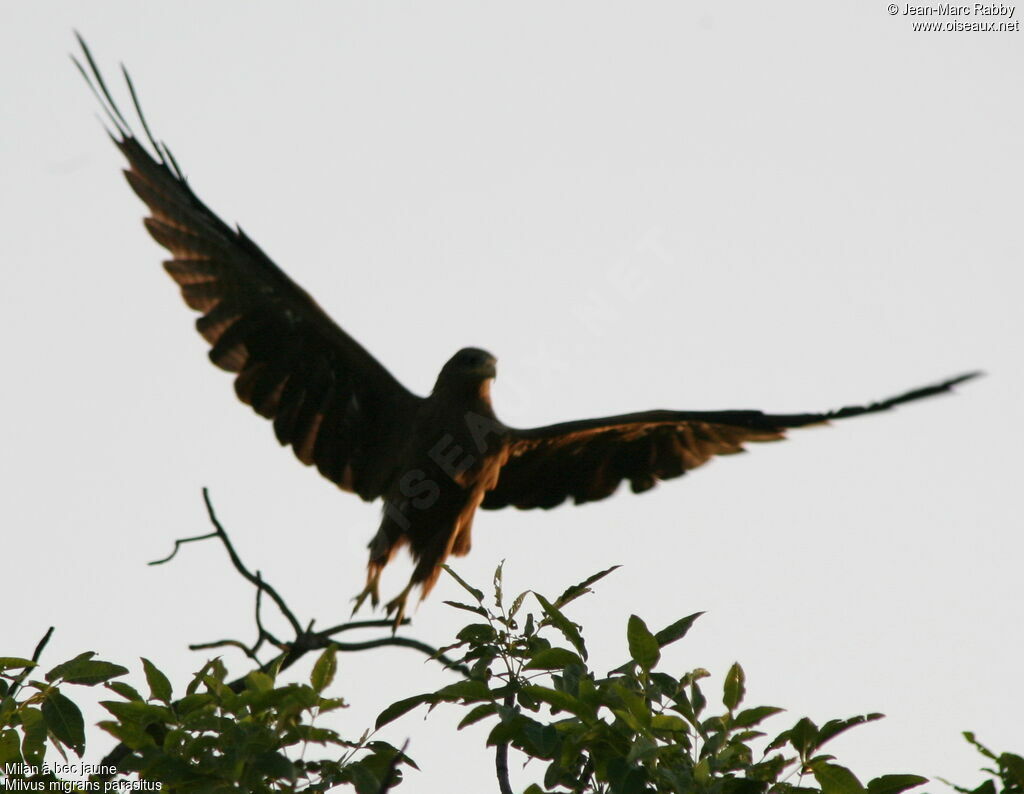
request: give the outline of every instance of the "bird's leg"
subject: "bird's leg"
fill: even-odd
[[[379,589],[379,580],[383,569],[383,565],[377,565],[371,562],[368,567],[367,583],[362,592],[354,598],[355,604],[352,611],[353,617],[368,597],[370,598],[372,608],[376,608],[380,604]]]
[[[388,602],[385,608],[386,614],[390,616],[392,612],[396,612],[392,627],[392,634],[396,633],[398,628],[404,620],[408,596],[413,588],[415,583],[411,580],[397,597]]]

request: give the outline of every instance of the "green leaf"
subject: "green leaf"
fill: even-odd
[[[845,719],[837,719],[831,720],[822,725],[817,734],[817,738],[816,747],[821,747],[827,742],[849,729],[858,725],[881,719],[885,716],[880,713],[871,713],[866,715],[860,715]]]
[[[1024,790],[1024,758],[1012,753],[1002,753],[999,757],[999,766],[1004,769],[1016,786]]]
[[[587,652],[581,635],[576,627],[559,609],[538,593],[533,594],[541,605],[550,624],[560,631],[575,648],[585,661],[588,657]]]
[[[655,714],[651,721],[651,726],[653,730],[657,731],[688,732],[688,723],[681,718],[674,715],[666,714]]]
[[[272,751],[262,753],[255,757],[252,762],[253,767],[264,775],[268,776],[271,780],[291,778],[295,776],[296,770],[291,761],[281,753]]]
[[[765,755],[775,750],[782,748],[787,742],[792,743],[791,738],[793,729],[787,729],[779,734],[777,737],[770,742],[764,751]]]
[[[22,754],[26,763],[36,766],[40,765],[44,758],[47,733],[46,723],[40,710],[27,707],[20,710],[20,714],[24,735],[22,742]]]
[[[724,686],[723,699],[724,704],[730,712],[735,710],[742,700],[745,694],[745,675],[740,664],[737,662],[732,665],[725,678]]]
[[[214,697],[207,693],[190,693],[176,703],[176,710],[179,715],[185,716],[206,706],[214,702]]]
[[[590,586],[619,568],[620,564],[614,566],[594,574],[583,581],[569,587],[555,600],[555,606],[560,609],[572,601],[590,592]]]
[[[707,703],[706,697],[703,694],[696,680],[694,680],[690,686],[691,692],[690,703],[692,704],[694,715],[698,717],[705,707]]]
[[[324,745],[329,744],[334,744],[342,746],[349,746],[350,743],[342,739],[336,731],[326,728],[319,728],[311,725],[303,724],[295,727],[295,735],[304,741],[316,743]]]
[[[825,762],[812,765],[812,771],[821,788],[822,794],[862,794],[865,790],[863,786],[853,773],[845,767]]]
[[[868,794],[896,794],[928,782],[927,778],[916,775],[906,774],[892,774],[878,777],[870,781],[867,786]]]
[[[174,721],[174,716],[169,708],[145,702],[131,701],[127,702],[115,701],[101,701],[100,705],[124,723],[133,723],[144,727],[150,724],[162,724]]]
[[[325,649],[316,662],[311,672],[310,680],[313,688],[317,693],[323,692],[334,680],[337,670],[336,648],[332,645]]]
[[[460,700],[468,702],[493,699],[493,694],[485,682],[478,680],[462,680],[446,686],[437,691],[431,697],[436,701],[456,702]]]
[[[546,670],[563,669],[571,665],[583,665],[582,659],[575,653],[564,648],[553,647],[543,649],[534,654],[525,666],[526,669]]]
[[[430,703],[434,701],[434,693],[429,693],[408,698],[394,702],[383,710],[376,719],[375,727],[377,730],[420,705],[426,703]]]
[[[480,590],[470,585],[456,573],[455,573],[453,569],[447,565],[443,565],[442,568],[450,575],[468,592],[472,595],[474,599],[482,606],[484,599],[484,593]]]
[[[521,607],[523,602],[530,592],[527,590],[519,594],[513,601],[508,613],[508,618],[513,618],[518,612]]]
[[[776,783],[784,771],[793,761],[780,753],[769,757],[767,750],[762,753],[762,760],[746,771],[747,778],[752,781],[763,781],[769,783]],[[786,791],[792,792],[797,789],[780,787],[774,790],[779,792]]]
[[[172,697],[172,686],[165,674],[161,671],[148,659],[141,657],[145,674],[152,698],[169,704]]]
[[[204,683],[209,672],[216,669],[216,659],[210,659],[203,666],[193,677],[186,688],[186,695],[191,695],[197,692],[200,685]]]
[[[414,760],[403,752],[389,743],[382,741],[370,741],[365,745],[367,750],[371,751],[373,755],[364,759],[376,763],[381,764],[381,768],[390,768],[392,762],[395,756],[399,756],[400,762],[417,770],[420,769]]]
[[[77,656],[56,666],[45,674],[45,679],[49,684],[59,678],[63,678],[65,671],[74,667],[84,662],[90,661],[96,652],[84,652]]]
[[[488,623],[478,623],[476,624],[469,624],[465,626],[458,632],[457,637],[461,642],[469,643],[475,645],[483,645],[496,639],[497,634],[494,628]]]
[[[11,718],[18,706],[17,702],[12,697],[6,696],[0,699],[0,727],[11,724]]]
[[[90,686],[105,682],[112,678],[127,674],[127,668],[108,662],[92,659],[94,652],[85,652],[51,669],[45,676],[47,682],[52,683],[57,680],[62,680],[67,683]]]
[[[485,618],[488,616],[487,610],[483,607],[478,605],[471,605],[456,601],[446,600],[442,602],[451,607],[467,611],[481,616]]]
[[[650,725],[652,714],[650,704],[640,691],[635,689],[627,678],[616,678],[603,688],[605,695],[605,705],[618,713],[629,713],[635,720],[637,725],[643,728]]]
[[[776,714],[780,713],[784,710],[776,707],[762,706],[743,710],[736,715],[733,720],[733,725],[738,728],[750,727],[758,724],[765,719]]]
[[[320,698],[316,705],[320,713],[323,714],[341,708],[348,708],[346,701],[342,698]]]
[[[502,584],[504,559],[498,565],[494,573],[493,579],[493,583],[495,594],[495,600],[500,609],[503,598]]]
[[[789,742],[804,760],[818,745],[818,730],[816,725],[809,719],[805,717],[798,721],[796,725],[789,731]]]
[[[144,699],[136,689],[127,683],[118,681],[113,681],[105,683],[105,687],[118,694],[130,701],[143,701]]]
[[[974,732],[970,731],[964,731],[962,734],[968,742],[972,744],[980,753],[994,761],[998,761],[997,756],[990,750],[978,741]]]
[[[660,658],[659,645],[655,637],[649,630],[643,620],[636,615],[630,615],[627,626],[627,638],[630,655],[633,660],[638,663],[644,671],[649,671],[656,665]]]
[[[274,687],[274,679],[266,673],[259,670],[251,670],[244,678],[246,689],[252,692],[261,693],[268,693],[273,691]]]
[[[494,703],[484,703],[476,706],[459,722],[457,729],[460,730],[498,712],[498,706]]]
[[[133,751],[156,746],[154,739],[140,725],[122,723],[111,721],[99,721],[97,725]]]
[[[357,794],[376,794],[382,790],[382,784],[378,777],[370,771],[362,761],[357,761],[344,766],[340,780],[353,784]]]
[[[558,745],[558,735],[554,726],[541,723],[517,713],[510,719],[498,723],[492,730],[487,739],[487,746],[493,746],[506,742],[534,757],[549,760]]]
[[[681,714],[692,724],[696,726],[699,722],[691,704],[685,693],[681,693],[677,698],[673,699],[673,709]]]
[[[7,669],[26,668],[33,669],[36,665],[36,663],[30,660],[17,657],[0,657],[0,672]]]
[[[652,672],[650,676],[650,681],[664,697],[671,699],[675,697],[681,690],[681,684],[677,679],[667,674],[660,672]]]
[[[42,715],[50,732],[63,744],[74,751],[80,758],[83,754],[85,745],[84,722],[81,712],[75,704],[57,690],[52,690],[47,696],[42,705]]]
[[[655,638],[661,648],[676,641],[684,637],[697,619],[705,613],[703,612],[697,612],[681,619],[673,623],[656,633]]]
[[[5,729],[0,732],[0,764],[17,763],[22,761],[19,738],[17,731],[10,729]]]
[[[566,711],[584,719],[594,717],[594,710],[581,700],[566,692],[537,685],[528,685],[523,687],[522,692],[526,696],[547,704],[556,710]]]

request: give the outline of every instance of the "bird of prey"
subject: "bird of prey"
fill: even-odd
[[[978,373],[970,373],[871,404],[818,413],[770,414],[755,410],[691,411],[657,410],[522,429],[505,426],[493,411],[489,387],[496,374],[496,358],[486,351],[470,347],[458,351],[444,365],[429,396],[419,397],[408,390],[363,347],[343,330],[240,229],[228,226],[195,195],[169,150],[151,135],[126,70],[126,83],[148,146],[136,136],[116,105],[86,45],[79,37],[88,68],[75,61],[114,126],[113,140],[128,161],[126,180],[150,210],[144,222],[151,236],[172,255],[163,263],[190,308],[200,313],[196,328],[211,346],[210,361],[233,374],[236,396],[272,423],[278,442],[339,487],[369,501],[383,499],[382,523],[370,543],[367,581],[355,607],[368,597],[376,607],[381,571],[400,547],[408,546],[416,566],[407,585],[385,608],[400,624],[410,592],[419,585],[422,599],[429,593],[447,556],[467,554],[476,508],[550,509],[568,500],[578,504],[608,498],[624,480],[636,494],[702,465],[713,456],[741,452],[745,443],[781,440],[787,430],[870,413],[944,392]]]

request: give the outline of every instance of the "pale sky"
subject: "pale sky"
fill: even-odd
[[[550,594],[616,562],[624,566],[574,609],[602,674],[626,658],[625,619],[635,611],[656,629],[698,609],[709,612],[664,659],[666,670],[711,669],[713,695],[733,660],[746,667],[749,704],[787,707],[767,729],[881,710],[888,718],[838,738],[830,750],[862,778],[905,771],[978,784],[980,759],[959,736],[967,728],[996,749],[1022,752],[1020,662],[1024,648],[1024,542],[1019,526],[1022,240],[1024,33],[912,32],[910,18],[879,3],[455,2],[421,3],[8,3],[0,21],[5,126],[0,142],[6,285],[0,317],[7,358],[2,434],[5,609],[2,655],[27,655],[51,623],[57,629],[43,662],[55,663],[87,649],[130,666],[140,682],[139,654],[168,670],[179,689],[204,660],[187,643],[253,635],[252,594],[215,545],[193,545],[162,569],[144,564],[169,552],[175,538],[208,531],[199,491],[205,484],[245,560],[279,588],[299,615],[325,626],[343,620],[359,587],[379,509],[338,490],[277,446],[269,425],[235,400],[228,375],[215,369],[140,220],[144,209],[119,174],[123,161],[96,121],[97,105],[67,58],[80,29],[125,106],[117,64],[128,64],[155,132],[169,144],[198,194],[229,223],[236,222],[413,391],[427,393],[442,363],[460,346],[484,346],[500,358],[494,405],[506,423],[523,426],[651,408],[819,410],[876,399],[976,368],[990,374],[949,396],[815,430],[712,464],[646,494],[546,512],[483,512],[476,520],[473,551],[456,569],[482,587],[505,558],[507,587]],[[380,736],[409,749],[424,771],[408,775],[405,793],[495,789],[485,727],[454,733],[460,710],[440,707],[424,723],[416,711]],[[385,705],[452,680],[410,651],[344,655],[336,690],[353,704],[333,725],[355,738]],[[444,578],[405,633],[440,647],[466,619],[441,603],[459,590]],[[383,593],[398,592],[411,570],[405,558],[386,569]],[[512,760],[519,790],[543,774]],[[98,760],[113,743],[95,730],[87,758]]]

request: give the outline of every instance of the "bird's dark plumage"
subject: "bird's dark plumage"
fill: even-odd
[[[784,439],[786,430],[890,409],[899,404],[949,391],[952,387],[977,375],[971,373],[865,406],[852,406],[824,413],[770,414],[752,410],[735,410],[703,412],[661,410],[563,423],[534,429],[517,431],[509,443],[507,463],[503,466],[497,487],[487,493],[481,507],[493,510],[511,505],[520,508],[552,508],[571,498],[576,505],[609,497],[625,479],[635,494],[652,488],[658,481],[677,477],[716,456],[742,452],[744,443]]]
[[[974,375],[964,375],[881,402],[824,413],[775,415],[749,410],[706,412],[655,411],[578,421],[525,430],[502,425],[493,412],[488,389],[497,363],[487,351],[463,348],[444,365],[428,398],[409,393],[375,358],[342,329],[241,231],[225,225],[192,191],[169,151],[150,134],[130,80],[124,75],[151,151],[137,138],[117,108],[87,47],[79,38],[88,68],[76,62],[115,127],[114,141],[127,160],[126,178],[150,211],[144,223],[155,240],[172,254],[163,266],[178,284],[186,304],[201,314],[196,327],[211,346],[209,356],[215,365],[234,373],[238,398],[272,421],[277,440],[335,484],[367,500],[384,499],[383,521],[370,546],[369,577],[363,595],[376,603],[379,574],[398,548],[407,544],[417,565],[408,586],[390,605],[400,621],[410,589],[419,584],[426,596],[447,556],[469,551],[472,521],[477,508],[552,508],[570,499],[577,504],[608,498],[624,480],[637,493],[703,464],[713,456],[740,452],[745,443],[783,439],[786,430],[889,409],[898,404],[945,392]]]

